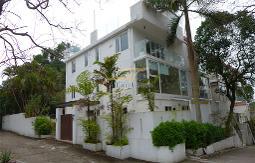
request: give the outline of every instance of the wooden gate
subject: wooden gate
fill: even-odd
[[[67,114],[65,115],[61,115],[61,140],[65,140],[72,141],[72,124],[73,120],[72,116],[74,115],[71,114]]]

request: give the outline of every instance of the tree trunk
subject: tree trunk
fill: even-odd
[[[200,99],[199,81],[198,68],[196,55],[192,40],[190,25],[188,12],[187,7],[186,5],[184,9],[185,21],[185,27],[187,38],[188,57],[189,64],[190,68],[191,77],[192,93],[193,100],[195,105],[196,113],[196,118],[198,122],[202,122],[201,112],[200,108],[200,104],[199,97]]]
[[[111,83],[110,85],[110,89],[109,87],[110,95],[110,99],[111,113],[112,127],[112,142],[110,143],[114,143],[114,139],[115,140],[117,139],[116,132],[115,116],[115,115],[113,103],[113,87]]]
[[[226,136],[230,136],[232,130],[231,123],[233,119],[234,114],[233,109],[234,111],[235,101],[236,100],[231,100],[230,109],[226,123],[225,122],[226,127],[225,132]]]

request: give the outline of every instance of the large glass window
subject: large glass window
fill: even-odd
[[[128,49],[128,36],[127,32],[123,34],[115,39],[116,48],[116,52],[120,52],[125,50]]]
[[[144,84],[144,80],[148,79],[147,78],[146,67],[146,59],[143,59],[135,62],[136,69],[137,85],[138,91],[139,93],[139,89],[142,84]]]
[[[205,77],[200,77],[200,98],[208,98],[209,96],[209,79]]]
[[[169,73],[169,68],[171,67],[165,64],[160,64],[160,77],[161,83],[162,93],[166,93],[170,94],[171,92],[171,83],[168,81],[172,80],[170,79],[171,77]]]
[[[170,77],[168,82],[170,83],[170,94],[175,94],[180,95],[180,87],[179,74],[179,70],[177,68],[173,67],[170,66],[169,69],[169,75]]]
[[[148,68],[148,73],[150,81],[153,82],[154,86],[155,92],[160,93],[172,94],[181,95],[185,95],[185,97],[188,93],[187,84],[187,80],[185,71],[181,71],[177,68],[173,67],[169,65],[148,59],[147,60],[148,65],[146,66],[146,59],[141,59],[143,60],[136,61],[137,76],[138,90],[138,94],[139,92],[139,86],[144,83],[141,81],[147,80],[147,76],[146,69],[147,66]]]
[[[185,71],[181,70],[180,73],[180,80],[181,90],[181,94],[187,96],[188,94],[188,85],[186,73]]]
[[[151,41],[147,41],[146,46],[146,50],[147,54],[149,54],[153,56],[161,59],[165,59],[164,48],[164,47],[159,44],[155,43]]]
[[[151,82],[153,82],[155,91],[158,92],[160,92],[159,81],[159,75],[158,77],[159,73],[158,68],[158,63],[153,61],[149,60],[149,77]]]

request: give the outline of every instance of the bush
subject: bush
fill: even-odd
[[[11,152],[9,151],[5,151],[1,153],[0,156],[0,163],[9,163],[11,160]]]
[[[205,125],[207,131],[206,134],[206,144],[207,146],[213,143],[224,139],[225,137],[225,132],[224,128],[223,128],[216,126],[215,126],[211,124],[204,124],[204,127]]]
[[[186,141],[186,148],[191,149],[197,149],[203,147],[205,147],[211,144],[221,140],[225,138],[224,131],[224,129],[220,127],[212,125],[213,124],[205,124],[194,121],[183,121],[184,127],[185,125]]]
[[[100,133],[100,128],[96,121],[94,120],[81,120],[81,124],[83,131],[85,135],[85,140],[83,140],[87,143],[91,143],[95,144],[99,142],[98,137],[99,131]]]
[[[45,116],[38,116],[38,118],[37,116],[33,125],[36,133],[38,135],[48,135],[52,133],[53,129],[54,129],[53,124],[50,118]]]
[[[196,122],[197,121],[184,121],[181,123],[183,123],[185,131],[185,138],[186,148],[191,149],[196,149],[200,147],[205,147],[206,145],[206,139],[207,131],[205,126],[204,125],[204,124]]]
[[[177,122],[174,121],[170,122],[163,122],[152,131],[152,136],[153,144],[156,146],[168,146],[172,148],[176,145],[184,142],[185,140],[186,148],[191,149],[197,149],[203,147],[205,147],[213,143],[221,140],[225,138],[224,132],[224,128],[218,127],[211,124],[205,124],[194,121],[189,121]]]
[[[155,128],[154,129],[151,134],[152,134],[152,140],[154,145],[157,146],[169,146],[169,148],[173,148],[174,147],[178,144],[184,143],[185,141],[185,133],[183,124],[179,122],[172,121],[170,122],[163,122],[161,123]]]

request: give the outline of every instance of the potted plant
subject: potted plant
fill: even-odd
[[[100,130],[99,126],[95,120],[87,119],[89,120],[81,120],[81,124],[85,137],[83,145],[83,148],[86,149],[93,151],[98,151],[102,150],[102,145],[99,140],[98,137]]]
[[[105,86],[107,91],[100,94],[108,97],[109,101],[109,108],[111,112],[106,118],[111,129],[110,139],[107,143],[106,150],[106,154],[113,157],[117,158],[122,159],[129,157],[129,151],[128,140],[126,134],[127,129],[126,122],[126,116],[124,113],[124,105],[131,101],[131,96],[123,94],[122,89],[115,89],[115,81],[124,76],[129,72],[125,71],[120,71],[117,66],[118,54],[105,58],[103,62],[98,61],[94,63],[100,66],[99,70],[94,70],[95,78],[97,83]]]

